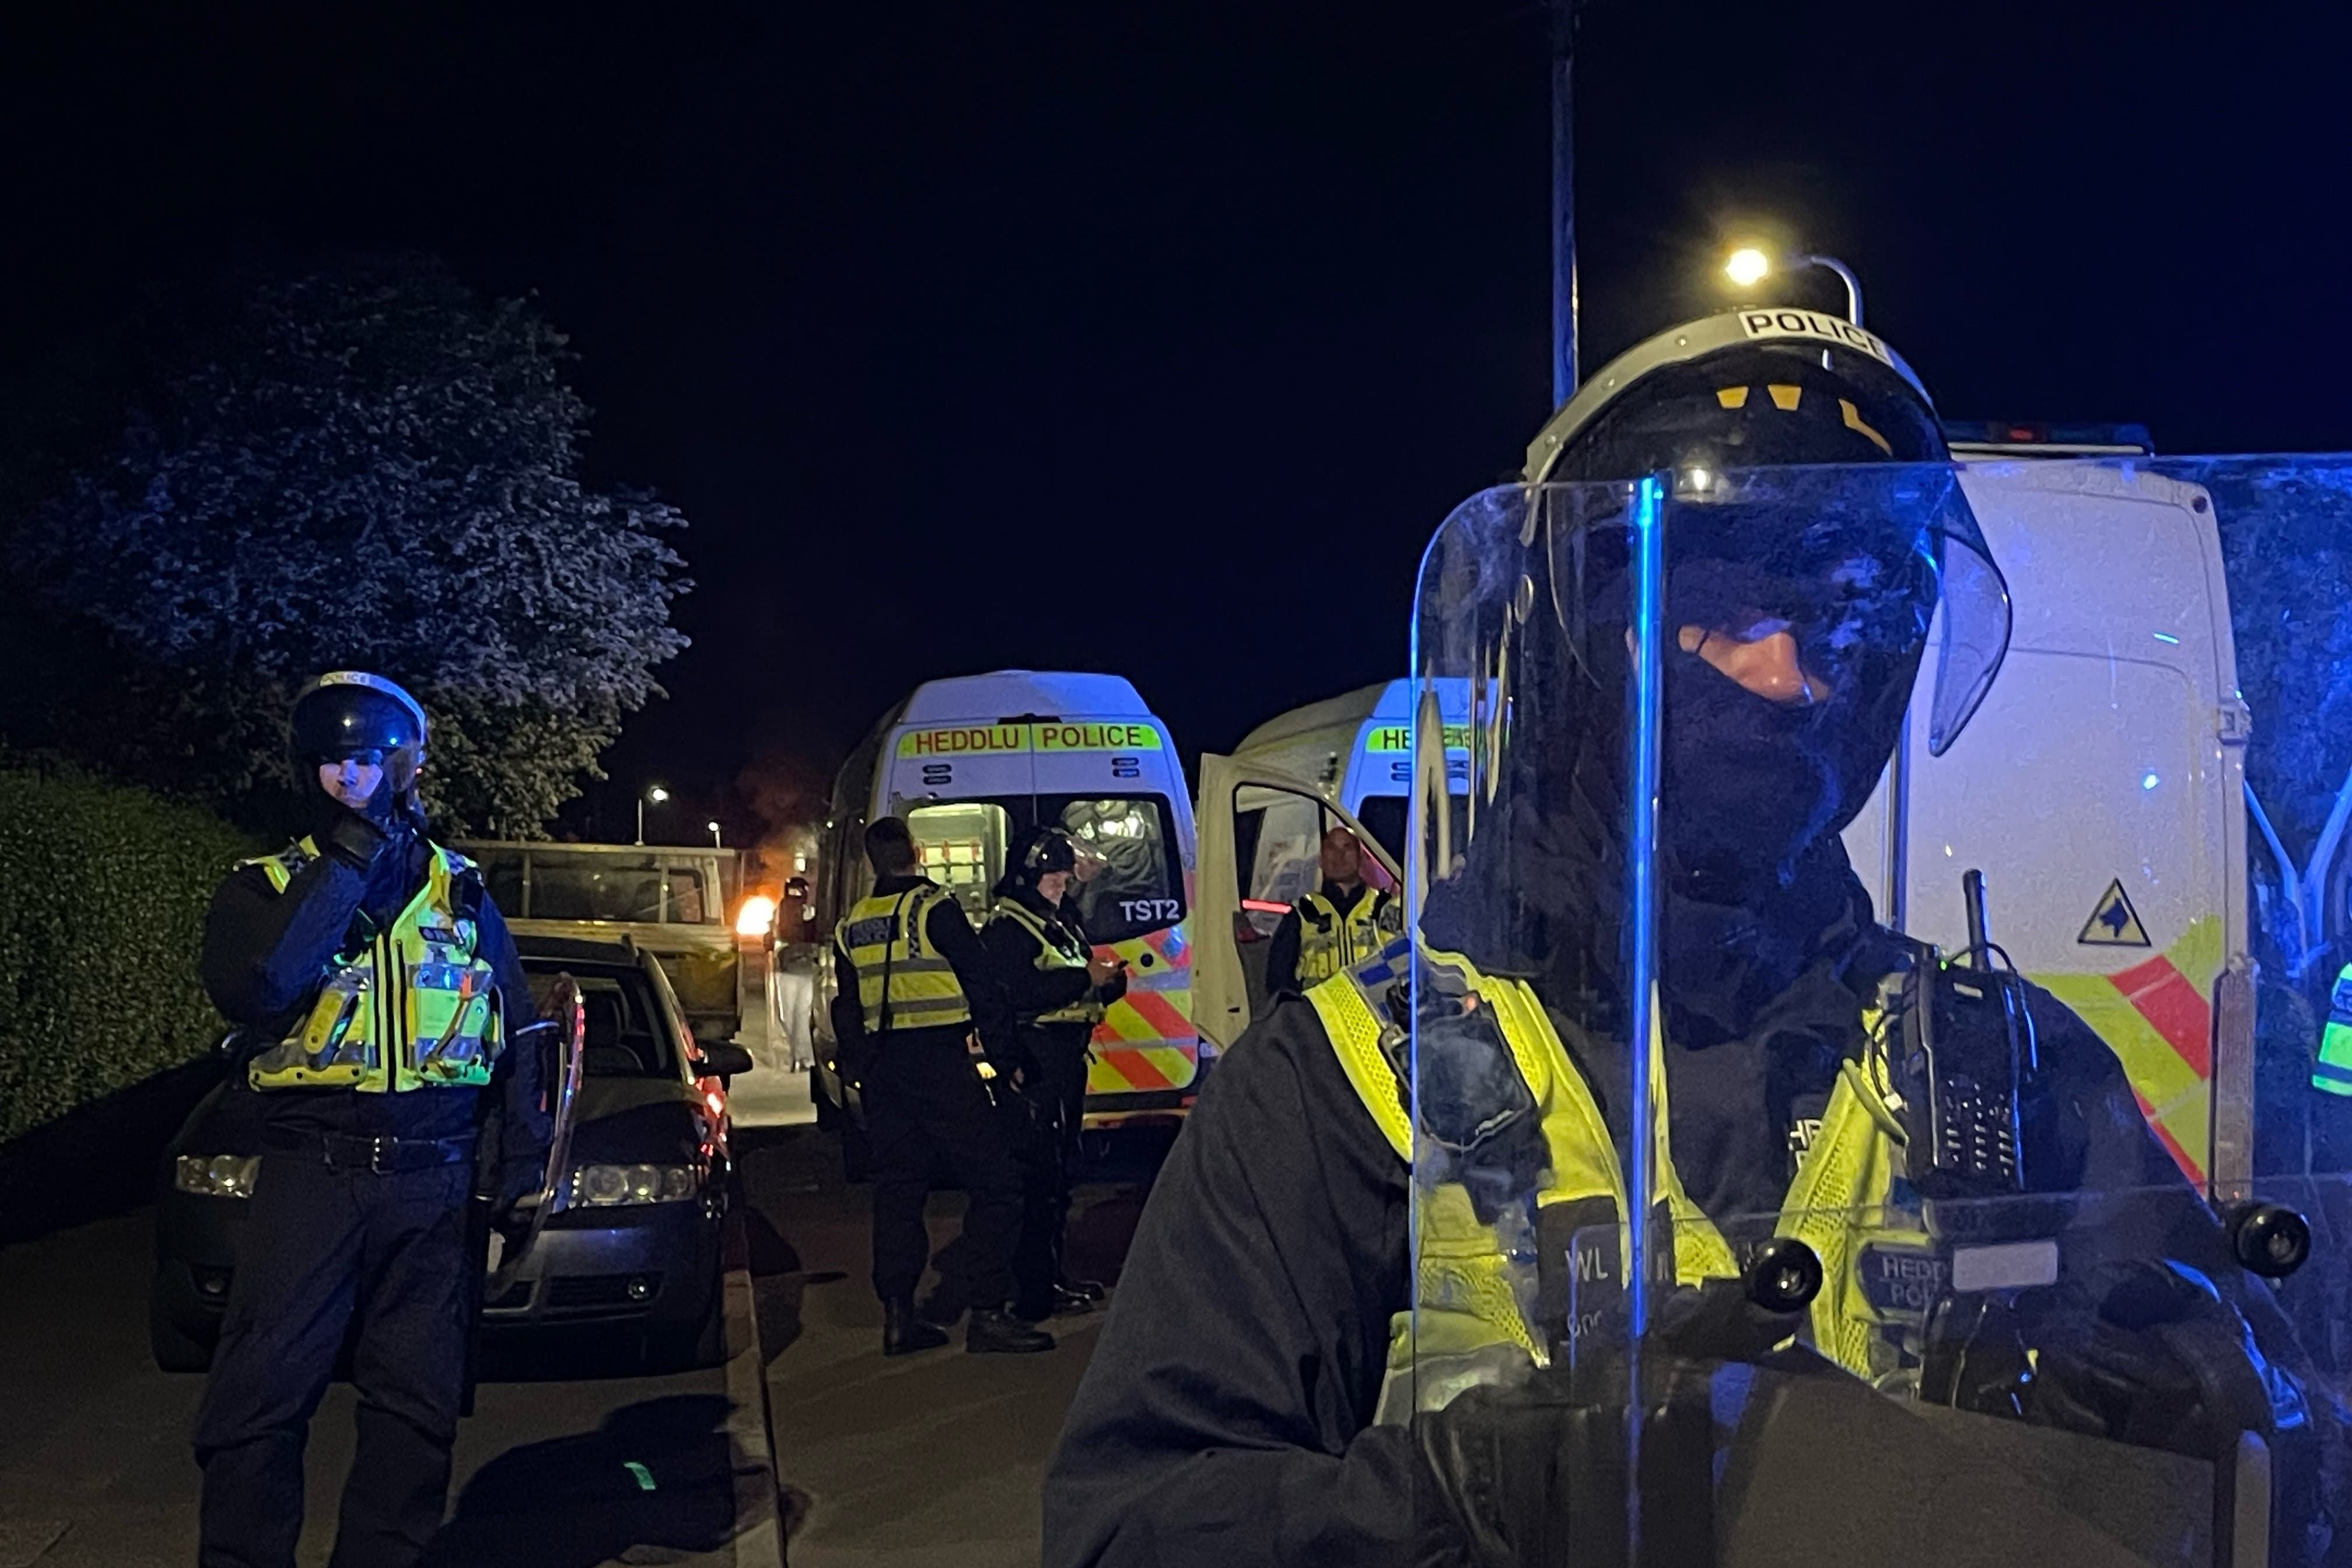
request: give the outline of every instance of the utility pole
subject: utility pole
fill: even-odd
[[[1573,71],[1579,0],[1550,0],[1551,226],[1553,268],[1552,374],[1554,407],[1566,403],[1579,385],[1578,339],[1578,280],[1575,246]]]

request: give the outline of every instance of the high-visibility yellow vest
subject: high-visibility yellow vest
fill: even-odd
[[[503,1042],[494,970],[478,951],[479,930],[471,915],[479,894],[478,875],[470,859],[429,844],[426,881],[389,927],[368,934],[356,923],[351,950],[341,953],[305,1019],[279,1043],[257,1054],[247,1066],[253,1089],[347,1088],[365,1092],[399,1092],[437,1087],[479,1087],[488,1084]],[[258,866],[280,895],[319,851],[308,837],[282,852],[241,864]]]
[[[843,923],[838,945],[857,975],[861,1012],[867,1035],[967,1023],[972,1018],[968,1000],[950,963],[932,946],[926,929],[929,912],[953,895],[926,880],[896,895],[871,895],[856,902]]]
[[[1822,1260],[1824,1282],[1810,1309],[1811,1337],[1819,1352],[1865,1379],[1889,1371],[1893,1348],[1883,1331],[1890,1310],[1871,1299],[1866,1270],[1884,1271],[1924,1256],[1927,1238],[1887,1205],[1902,1153],[1899,1121],[1858,1067],[1843,1071],[1780,1209],[1776,1233],[1803,1239]],[[1482,1222],[1460,1183],[1440,1183],[1419,1193],[1415,1209],[1416,1310],[1393,1316],[1380,1418],[1402,1420],[1413,1403],[1441,1405],[1461,1387],[1548,1360],[1549,1351],[1515,1280],[1511,1247],[1494,1225]],[[1603,1198],[1621,1230],[1616,1258],[1624,1258],[1625,1181],[1598,1102],[1532,990],[1521,980],[1487,980],[1457,955],[1423,955],[1461,973],[1493,1015],[1538,1113],[1550,1166],[1538,1207]],[[1308,993],[1351,1085],[1399,1157],[1412,1165],[1413,1134],[1383,1030],[1398,1031],[1356,976],[1345,973]],[[1653,1142],[1660,1169],[1652,1187],[1672,1224],[1674,1284],[1739,1274],[1732,1247],[1685,1192],[1670,1152],[1663,1042],[1654,1033],[1650,1045],[1655,1096]],[[1875,1043],[1886,1015],[1874,1005],[1862,1018]]]
[[[2311,1078],[2313,1088],[2337,1096],[2352,1096],[2352,964],[2347,964],[2340,971],[2331,994],[2331,1005]]]
[[[1007,898],[996,907],[994,919],[1009,920],[1023,929],[1037,945],[1033,963],[1040,972],[1085,972],[1091,952],[1087,943],[1058,919],[1048,922],[1014,899]],[[1090,987],[1075,1001],[1021,1022],[1043,1025],[1068,1023],[1097,1024],[1103,1018],[1106,1010]]]
[[[1401,931],[1401,921],[1388,892],[1366,888],[1352,906],[1344,911],[1323,891],[1308,892],[1295,902],[1300,923],[1300,947],[1297,973],[1302,988],[1312,986],[1370,957]]]

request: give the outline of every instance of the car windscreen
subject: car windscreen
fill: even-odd
[[[534,848],[480,847],[467,850],[480,867],[487,891],[504,915],[512,920],[586,921],[653,924],[709,924],[719,918],[716,894],[704,868],[676,864],[676,856],[569,852],[559,847]]]
[[[679,1077],[675,1031],[667,1025],[653,983],[640,969],[526,956],[524,962],[535,1001],[542,1009],[560,973],[569,973],[579,986],[584,1016],[583,1075],[599,1078],[672,1079]]]

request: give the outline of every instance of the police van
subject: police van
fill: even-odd
[[[1363,688],[1279,715],[1248,732],[1233,754],[1238,760],[1268,766],[1322,787],[1398,859],[1403,855],[1413,766],[1414,682],[1397,679]],[[1457,679],[1435,681],[1449,789],[1458,818],[1467,786],[1469,706],[1468,682]],[[1294,898],[1313,888],[1315,850],[1310,843],[1298,865],[1280,868],[1300,883],[1287,897]]]
[[[1928,757],[1926,704],[1914,704],[1905,754],[1845,834],[1851,859],[1883,920],[1953,953],[1966,947],[1963,870],[1986,873],[1994,937],[2016,967],[2073,1007],[2116,1050],[2153,1128],[2190,1178],[2203,1179],[2214,1150],[2212,1064],[2221,1030],[2243,1037],[2252,1030],[2244,766],[2249,713],[2240,696],[2216,510],[2193,465],[2114,461],[2147,453],[2144,431],[2111,437],[1997,426],[1955,444],[1963,489],[2010,584],[2014,621],[2008,660],[1983,705],[1946,756]],[[1403,836],[1391,785],[1390,726],[1443,725],[1449,811],[1462,826],[1465,695],[1436,691],[1423,703],[1408,681],[1393,681],[1287,713],[1255,731],[1232,757],[1204,756],[1197,812],[1202,836],[1195,1016],[1205,1037],[1227,1047],[1265,1006],[1263,942],[1293,897],[1312,882],[1315,837],[1333,823],[1351,826],[1387,877],[1397,875]],[[1918,689],[1932,689],[1937,655],[1933,632]]]
[[[884,715],[836,776],[816,891],[819,930],[826,935],[873,884],[862,837],[873,819],[892,814],[907,820],[926,875],[953,893],[975,925],[987,917],[1011,839],[1034,824],[1066,830],[1081,854],[1075,900],[1095,950],[1127,961],[1128,994],[1110,1006],[1094,1036],[1086,1103],[1088,1129],[1182,1115],[1196,1096],[1204,1062],[1191,1018],[1192,953],[1186,935],[1195,856],[1194,824],[1180,760],[1167,730],[1125,678],[1100,674],[1009,670],[927,682]],[[825,1121],[856,1101],[834,1071],[830,940],[817,955],[813,1091]]]
[[[1997,455],[1955,441],[1962,489],[2011,588],[2013,622],[2008,658],[1986,700],[1943,758],[1928,758],[1926,704],[1914,704],[1905,755],[1845,835],[1850,857],[1885,921],[1952,952],[1967,945],[1961,872],[1980,868],[1989,880],[1992,935],[2018,968],[2073,1008],[2116,1049],[2153,1127],[2185,1173],[2201,1182],[2212,1163],[2213,1066],[2221,1030],[2231,1032],[2222,1059],[2250,1061],[2252,1013],[2245,750],[2252,725],[2241,694],[2216,508],[2193,463],[2047,460],[2017,440]],[[1931,689],[1937,653],[1933,634],[1918,689]],[[2146,447],[2144,431],[2095,445]]]

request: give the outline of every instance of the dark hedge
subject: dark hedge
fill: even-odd
[[[196,983],[195,962],[203,919],[212,890],[235,859],[257,851],[247,837],[205,810],[162,800],[146,791],[66,772],[0,766],[0,1144],[74,1109],[204,1056],[226,1030]]]

